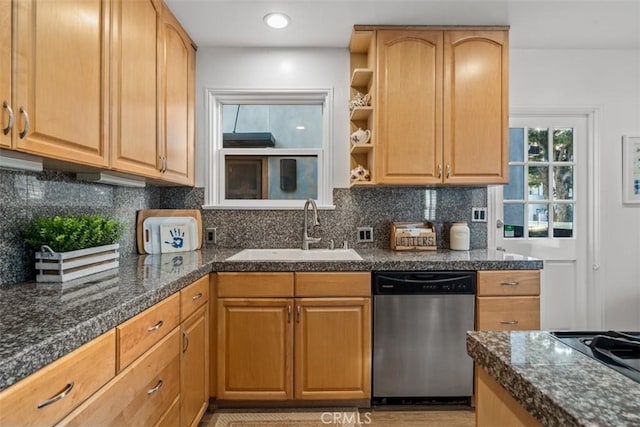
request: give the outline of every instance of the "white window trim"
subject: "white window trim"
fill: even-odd
[[[333,89],[284,89],[280,90],[268,89],[223,89],[205,88],[207,127],[206,144],[206,176],[204,209],[238,209],[259,210],[302,209],[306,200],[240,200],[224,199],[224,156],[237,154],[248,155],[317,155],[318,165],[318,197],[316,201],[319,209],[334,209],[332,194],[333,187],[330,161],[332,157],[333,119]],[[271,104],[275,103],[292,104],[307,104],[311,102],[321,102],[323,107],[323,140],[321,149],[273,149],[269,148],[259,149],[224,149],[222,145],[222,104]]]

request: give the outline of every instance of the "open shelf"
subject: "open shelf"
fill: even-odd
[[[350,120],[353,121],[367,120],[370,117],[373,112],[373,107],[369,106],[367,107],[355,107],[351,113]]]
[[[370,143],[366,143],[364,144],[352,144],[350,150],[351,154],[360,154],[368,152],[372,150],[374,146]]]
[[[356,68],[353,72],[351,79],[351,87],[355,88],[362,87],[367,87],[371,81],[373,76],[373,70],[368,68]]]

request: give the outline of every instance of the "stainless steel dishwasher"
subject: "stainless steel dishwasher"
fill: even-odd
[[[473,362],[466,352],[466,331],[474,329],[475,295],[475,272],[463,271],[439,271],[435,272],[373,272],[372,279],[374,304],[373,311],[373,394],[372,403],[376,405],[391,404],[469,403],[473,390]]]

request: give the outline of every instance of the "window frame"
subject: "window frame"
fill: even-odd
[[[332,193],[333,186],[331,168],[333,128],[333,89],[285,89],[275,90],[253,89],[215,89],[207,88],[206,92],[207,124],[205,169],[206,173],[204,209],[238,209],[255,210],[302,209],[306,200],[250,199],[225,199],[225,156],[245,155],[250,156],[317,156],[317,204],[319,209],[334,209]],[[247,104],[258,105],[281,104],[291,105],[298,104],[304,105],[315,104],[322,104],[322,145],[320,149],[298,148],[222,148],[222,106],[226,104]]]

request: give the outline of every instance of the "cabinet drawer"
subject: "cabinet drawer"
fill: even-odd
[[[181,321],[185,320],[187,318],[197,309],[208,301],[209,295],[209,274],[196,281],[180,291]]]
[[[179,351],[180,339],[179,328],[175,328],[168,335],[137,360],[61,422],[60,426],[86,426],[90,425],[103,426],[146,426],[155,424],[172,405],[179,394],[179,376],[180,364]]]
[[[246,297],[256,298],[265,297],[293,297],[294,287],[294,276],[292,272],[244,273],[235,273],[217,273],[218,297],[237,297],[241,298]]]
[[[117,327],[118,341],[118,371],[122,370],[179,324],[180,310],[180,295],[177,293],[172,296],[153,306]]]
[[[540,327],[540,301],[539,297],[527,296],[522,297],[478,297],[476,311],[477,315],[476,330],[538,330]]]
[[[295,297],[327,297],[358,296],[367,297],[371,295],[371,275],[367,272],[355,272],[337,273],[329,272],[325,273],[309,272],[297,272],[295,275]]]
[[[115,376],[115,350],[116,344],[115,331],[111,330],[67,355],[54,362],[0,393],[0,425],[53,425]],[[68,388],[69,392],[58,400],[54,401],[55,396],[61,396]],[[52,400],[50,404],[42,406],[47,400]]]
[[[539,295],[540,291],[540,274],[539,270],[511,270],[507,271],[477,271],[477,296],[499,296],[522,295]]]

